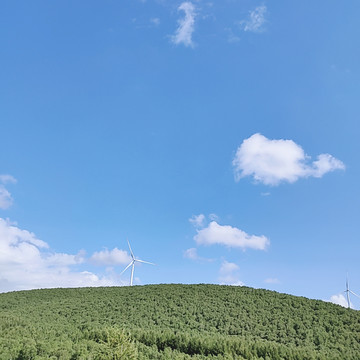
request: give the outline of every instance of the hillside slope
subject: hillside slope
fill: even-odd
[[[360,359],[360,312],[344,308],[330,303],[250,288],[212,285],[148,285],[129,287],[59,289],[47,289],[0,294],[0,359],[194,359],[356,359]]]

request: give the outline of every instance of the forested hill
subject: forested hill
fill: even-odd
[[[211,285],[150,285],[129,287],[60,289],[24,291],[0,294],[0,359],[163,359],[349,359],[360,359],[360,312],[338,306],[330,303],[245,287],[238,287]]]

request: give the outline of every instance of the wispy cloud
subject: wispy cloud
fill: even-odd
[[[199,228],[203,227],[204,225],[205,220],[205,216],[204,214],[200,214],[198,215],[193,215],[189,220],[189,221],[194,227]]]
[[[12,205],[13,201],[13,200],[10,193],[4,186],[0,184],[0,209],[6,209],[10,207]]]
[[[194,45],[192,38],[192,35],[194,31],[195,19],[196,15],[195,6],[191,2],[185,1],[178,7],[178,11],[183,11],[186,15],[181,19],[177,21],[179,25],[175,33],[171,38],[172,42],[177,45],[182,44],[189,47],[193,47]]]
[[[197,253],[197,249],[195,248],[190,248],[184,251],[184,257],[188,259],[194,260],[198,260],[199,258],[198,254]]]
[[[249,12],[249,17],[245,20],[240,21],[239,23],[241,27],[244,31],[255,32],[260,32],[264,31],[264,25],[266,21],[265,16],[267,11],[267,7],[264,5],[262,5],[257,7],[253,10]]]
[[[156,17],[152,18],[150,18],[151,25],[152,24],[155,26],[159,26],[160,24],[160,19]]]
[[[235,43],[240,41],[240,37],[235,34],[231,28],[225,28],[225,30],[227,34],[227,41],[230,43]]]
[[[268,278],[264,280],[265,283],[270,284],[278,284],[280,283],[279,279],[275,278]]]
[[[220,284],[224,285],[243,286],[244,284],[239,278],[239,267],[237,264],[229,262],[225,260],[224,260],[221,265],[219,272],[219,276],[218,279],[220,283]]]
[[[207,227],[197,231],[197,235],[193,236],[195,241],[198,245],[224,245],[228,247],[245,249],[248,248],[259,250],[265,250],[269,246],[270,242],[268,238],[264,236],[260,236],[250,235],[243,231],[235,227],[227,225],[219,225],[216,221],[212,221]]]
[[[85,252],[81,251],[77,254],[60,253],[51,251],[50,246],[42,240],[38,239],[34,233],[24,230],[7,220],[0,218],[0,292],[18,290],[41,288],[68,287],[97,286],[103,286],[122,285],[121,281],[117,275],[113,273],[107,273],[105,277],[86,270],[80,270],[79,265],[85,266],[88,260],[85,257]],[[92,262],[96,260],[99,264],[116,264],[120,263],[126,259],[126,252],[121,250],[115,249],[109,251],[96,252],[91,258]]]
[[[205,262],[213,262],[214,260],[215,259],[207,258],[206,258],[199,256],[196,248],[190,248],[186,250],[185,250],[183,254],[184,258],[185,258],[196,261]]]
[[[210,214],[209,215],[209,219],[214,221],[218,221],[219,219],[218,215],[214,214],[216,213],[212,213]]]
[[[9,175],[2,174],[1,176],[0,174],[0,209],[6,209],[10,207],[12,205],[13,201],[11,194],[6,188],[4,185],[7,184],[12,183],[16,183],[16,179],[13,176]]]
[[[11,183],[15,183],[18,181],[12,176],[7,174],[3,174],[1,175],[0,176],[0,182],[4,184]]]
[[[284,182],[292,183],[296,181],[300,178],[314,177],[319,178],[329,172],[336,170],[345,170],[345,165],[341,161],[329,154],[319,154],[316,161],[310,162],[310,157],[306,155],[302,147],[291,140],[271,140],[258,133],[245,140],[237,150],[233,163],[235,178],[238,182],[241,178],[248,176],[252,176],[256,182],[274,186]]]

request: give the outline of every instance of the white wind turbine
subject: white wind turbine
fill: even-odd
[[[355,293],[351,290],[350,291],[348,277],[347,275],[346,280],[346,290],[343,292],[346,293],[348,305],[348,309],[349,308],[351,307],[350,298],[350,293],[355,296],[359,298],[360,298],[360,296]]]
[[[142,263],[153,265],[157,265],[156,264],[138,259],[135,257],[132,251],[129,241],[127,240],[132,260],[125,268],[120,274],[121,276],[130,266],[132,267],[131,269],[130,286],[134,285],[133,284],[133,279],[135,263],[137,262]]]

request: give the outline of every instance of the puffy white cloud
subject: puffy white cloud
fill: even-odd
[[[312,176],[320,178],[321,177],[328,172],[335,171],[333,170],[339,169],[343,170],[345,169],[345,165],[339,160],[335,158],[329,154],[321,154],[317,156],[317,160],[312,163],[312,168],[308,170],[310,175],[308,176]]]
[[[76,255],[63,253],[54,253],[44,258],[45,261],[47,265],[51,267],[64,266],[68,266],[83,263],[85,260],[85,253],[86,252],[82,251],[77,254]]]
[[[244,31],[257,32],[262,32],[264,29],[264,25],[266,21],[265,16],[265,15],[267,11],[267,7],[264,5],[262,5],[257,7],[253,10],[249,12],[249,16],[247,20],[240,21],[240,25]]]
[[[331,296],[329,301],[335,304],[340,305],[344,307],[348,307],[348,303],[344,295],[342,294],[336,294]],[[353,308],[353,306],[351,302],[350,303],[350,307]]]
[[[48,244],[45,242],[36,238],[35,234],[25,230],[20,229],[12,224],[9,220],[5,220],[0,217],[0,257],[3,257],[1,261],[14,261],[17,257],[16,255],[19,251],[20,246],[24,246],[28,245],[33,248],[36,253],[35,249],[48,248]],[[11,251],[11,254],[5,254],[6,251]],[[6,255],[14,255],[10,257]]]
[[[107,249],[97,252],[96,252],[91,256],[90,261],[96,265],[120,265],[129,264],[132,260],[130,256],[127,252],[123,250],[119,250],[118,248],[114,248],[114,249],[110,251]]]
[[[9,175],[4,174],[0,175],[0,209],[6,209],[10,207],[12,205],[13,201],[12,197],[9,191],[5,188],[4,184],[11,183],[16,183],[16,179],[13,176]]]
[[[260,236],[250,235],[243,231],[235,227],[227,225],[223,226],[214,221],[212,221],[207,227],[197,231],[197,235],[195,235],[194,239],[198,245],[213,245],[217,244],[224,245],[230,247],[240,248],[244,249],[249,248],[260,250],[265,250],[270,243],[269,239],[264,236]]]
[[[239,270],[239,266],[237,264],[225,261],[223,261],[223,262],[220,269],[220,273],[224,274],[233,273],[235,271]]]
[[[224,260],[221,265],[219,272],[219,280],[222,285],[244,286],[243,282],[239,280],[238,271],[239,271],[239,267],[237,264],[229,262],[225,260]]]
[[[194,227],[199,228],[203,227],[204,225],[205,220],[205,216],[204,214],[200,214],[198,215],[193,215],[189,220],[189,221]]]
[[[194,46],[192,39],[192,35],[194,31],[194,27],[196,14],[195,7],[191,2],[185,1],[178,7],[178,11],[184,11],[185,15],[184,17],[178,21],[179,26],[178,27],[175,34],[171,38],[173,43],[177,45],[182,43],[186,46],[190,46],[190,47]]]
[[[0,292],[18,290],[41,288],[66,287],[97,286],[121,285],[122,284],[118,277],[114,274],[103,276],[99,276],[88,271],[81,271],[75,268],[85,261],[83,252],[76,254],[57,253],[51,252],[47,243],[39,239],[32,233],[26,230],[21,229],[8,221],[0,218]]]
[[[315,177],[321,177],[326,173],[339,169],[344,170],[345,166],[341,161],[328,154],[320,154],[316,161],[310,162],[310,157],[305,154],[301,146],[290,140],[271,140],[260,134],[256,133],[244,141],[237,150],[233,163],[235,178],[237,181],[246,176],[252,176],[258,182],[273,186],[283,182],[293,183],[300,178]]]

